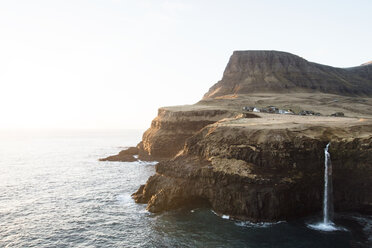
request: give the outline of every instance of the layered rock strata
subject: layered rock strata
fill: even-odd
[[[159,109],[157,117],[152,121],[151,126],[143,135],[142,142],[140,146],[145,153],[156,159],[161,160],[174,157],[183,147],[186,139],[190,137],[202,128],[223,118],[231,117],[237,113],[222,109],[206,108],[207,109],[199,108],[189,110],[189,109],[173,107],[174,108],[163,108]]]
[[[185,140],[204,127],[226,117],[233,117],[240,113],[243,106],[253,106],[264,107],[272,105],[285,109],[291,109],[298,112],[302,110],[312,110],[323,115],[329,115],[336,112],[342,112],[349,116],[372,116],[372,100],[368,96],[372,96],[372,65],[368,63],[361,66],[349,68],[337,68],[310,62],[298,56],[289,53],[276,51],[235,51],[230,58],[222,79],[209,90],[198,104],[185,106],[165,107],[159,109],[157,117],[152,121],[151,126],[144,134],[142,140],[137,146],[138,159],[145,160],[162,160],[169,159],[176,155],[183,147]],[[101,160],[118,161],[131,161],[136,160],[130,152],[123,151],[122,153]]]
[[[365,65],[349,68],[338,68],[310,62],[298,56],[289,53],[276,51],[235,51],[231,57],[224,72],[223,77],[220,81],[211,87],[209,91],[205,94],[204,99],[214,98],[232,94],[273,93],[291,93],[306,92],[315,93],[319,92],[331,94],[354,96],[372,96],[372,64],[363,64]]]
[[[131,148],[129,152],[125,150],[116,155],[105,158],[100,160],[117,161],[133,161],[133,155],[138,155],[138,159],[143,160],[154,160],[159,161],[172,158],[183,148],[186,139],[190,137],[206,126],[224,118],[232,117],[240,113],[239,111],[221,107],[207,106],[197,106],[192,105],[188,106],[163,107],[159,109],[157,117],[152,121],[151,126],[143,135],[142,141],[138,144],[136,148]],[[257,115],[251,114],[248,115],[254,117]],[[131,151],[137,151],[134,153]]]
[[[372,90],[372,64],[349,68],[338,68],[313,63],[295,55],[283,52],[271,51],[236,51],[232,55],[221,80],[210,89],[199,103],[192,105],[160,108],[157,117],[152,121],[151,126],[144,134],[142,140],[136,147],[107,158],[106,160],[132,161],[136,159],[162,161],[156,165],[156,174],[149,178],[146,184],[141,186],[133,196],[136,202],[148,204],[147,209],[152,212],[159,212],[186,206],[194,206],[206,203],[219,214],[225,214],[237,219],[256,221],[274,221],[303,216],[321,210],[324,172],[324,147],[331,141],[330,152],[333,165],[334,203],[336,211],[357,211],[365,213],[372,213]],[[242,113],[242,107],[247,106],[266,107],[271,105],[282,109],[291,109],[297,112],[308,109],[323,116],[301,116],[255,113]],[[328,116],[336,112],[341,112],[350,118]]]
[[[330,150],[334,171],[334,187],[335,209],[367,212],[372,210],[372,170],[372,128],[371,121],[361,121],[357,119],[345,118],[341,122],[330,117],[316,120],[306,117],[292,117],[289,121],[278,117],[268,121],[265,117],[260,119],[229,119],[209,125],[187,140],[185,147],[179,155],[170,161],[159,162],[156,166],[156,174],[133,195],[136,202],[148,204],[147,209],[152,212],[159,212],[176,208],[189,204],[208,202],[215,212],[239,219],[257,221],[273,221],[293,218],[312,213],[321,209],[323,186],[324,146],[330,141],[332,146]]]

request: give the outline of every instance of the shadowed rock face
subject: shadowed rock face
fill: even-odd
[[[234,94],[264,93],[271,92],[279,93],[302,92],[320,92],[340,95],[361,96],[372,96],[372,65],[368,64],[361,66],[349,68],[337,68],[310,62],[298,56],[286,52],[270,51],[235,51],[231,57],[223,75],[222,80],[217,83],[204,95],[204,99],[212,98]]]

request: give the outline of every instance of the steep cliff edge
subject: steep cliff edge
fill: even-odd
[[[144,132],[142,140],[136,147],[132,147],[127,150],[122,151],[117,155],[101,159],[101,161],[125,161],[130,162],[136,160],[132,155],[138,155],[138,159],[143,160],[153,160],[160,161],[174,157],[183,147],[186,140],[204,127],[224,118],[233,117],[240,113],[239,110],[231,109],[226,107],[195,105],[186,105],[182,106],[176,106],[159,108],[157,117],[151,122],[151,127]],[[253,114],[249,114],[253,117],[257,117]]]
[[[237,114],[236,112],[221,108],[207,107],[199,106],[196,108],[193,106],[180,106],[176,107],[159,108],[158,115],[152,122],[151,126],[143,135],[142,141],[139,145],[140,151],[140,157],[146,158],[147,154],[151,159],[162,160],[172,158],[182,149],[186,140],[204,127],[217,121],[224,118],[231,117]]]
[[[144,134],[141,141],[136,147],[112,156],[100,160],[107,161],[133,161],[138,159],[133,156],[137,154],[139,160],[155,160],[159,161],[172,158],[182,149],[186,140],[204,127],[224,118],[233,117],[240,114],[243,106],[255,106],[262,107],[273,105],[284,109],[301,110],[313,110],[323,115],[330,115],[335,112],[342,112],[351,117],[372,117],[372,99],[368,96],[372,94],[372,65],[367,65],[343,69],[331,67],[309,62],[302,58],[289,53],[273,51],[235,51],[231,57],[221,81],[214,85],[199,103],[192,105],[165,107],[159,109],[157,117],[152,121],[151,126]]]
[[[273,221],[302,216],[320,210],[323,186],[324,146],[330,141],[334,176],[335,206],[336,210],[354,210],[364,212],[372,211],[372,194],[369,190],[372,186],[372,120],[362,120],[354,118],[306,117],[292,116],[288,118],[278,115],[268,117],[263,114],[262,118],[252,118],[228,119],[209,125],[187,140],[186,144],[182,152],[172,160],[159,163],[156,167],[156,174],[133,195],[136,202],[147,203],[149,212],[157,212],[172,209],[191,203],[206,202],[218,213],[228,215],[234,218],[255,221]]]
[[[214,85],[201,101],[193,105],[160,108],[157,117],[152,121],[151,126],[144,134],[141,142],[137,146],[105,159],[111,161],[134,161],[136,154],[140,160],[156,160],[161,162],[156,165],[156,173],[132,195],[136,202],[147,203],[149,212],[157,212],[177,208],[185,205],[207,203],[218,213],[230,215],[235,218],[256,221],[273,221],[303,216],[320,210],[323,191],[324,149],[327,143],[331,142],[330,152],[334,170],[334,194],[336,210],[348,210],[372,213],[372,138],[372,90],[371,65],[342,69],[309,62],[297,56],[288,53],[271,51],[236,51],[231,57],[221,81]],[[320,116],[306,116],[256,113],[251,112],[242,114],[242,106],[266,107],[270,105],[295,111],[310,110],[318,112]],[[336,112],[342,112],[347,118],[329,117]]]
[[[319,92],[331,94],[354,96],[372,96],[372,65],[368,64],[361,66],[349,68],[337,68],[310,62],[298,56],[289,53],[276,51],[235,51],[231,57],[227,65],[222,78],[219,82],[212,86],[208,92],[204,95],[204,99],[219,97],[232,94],[270,93],[290,93],[303,92],[314,93]]]

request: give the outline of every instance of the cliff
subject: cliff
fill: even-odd
[[[355,96],[372,96],[372,65],[368,64],[363,66],[348,68],[337,68],[310,62],[298,56],[286,52],[270,51],[235,51],[231,57],[227,65],[222,78],[219,82],[212,86],[208,92],[204,95],[204,99],[213,98],[233,94],[270,93],[286,93],[303,92],[314,93],[319,92],[331,94]]]
[[[156,174],[133,195],[136,202],[149,204],[147,209],[152,212],[159,212],[180,207],[191,203],[195,205],[207,202],[217,213],[231,216],[233,218],[254,221],[272,221],[288,219],[312,213],[321,209],[323,189],[324,149],[327,143],[331,142],[330,152],[334,170],[334,199],[336,211],[345,210],[368,212],[372,211],[372,194],[369,190],[372,186],[372,120],[364,121],[356,118],[308,117],[293,116],[285,117],[279,115],[269,116],[260,114],[261,118],[249,118],[227,119],[205,127],[195,135],[188,139],[182,152],[172,160],[161,162],[156,165]]]
[[[145,159],[147,155],[152,159],[158,160],[162,160],[174,157],[183,147],[186,140],[204,127],[226,117],[231,117],[237,114],[236,112],[221,108],[209,107],[181,106],[175,107],[160,108],[158,112],[158,116],[152,121],[151,126],[143,135],[142,141],[139,145],[141,157]]]
[[[149,204],[147,209],[153,213],[189,205],[208,204],[217,212],[239,219],[257,221],[272,221],[303,216],[320,210],[323,191],[324,149],[327,143],[331,142],[330,152],[334,170],[334,194],[336,210],[348,210],[372,213],[372,164],[372,91],[371,64],[345,69],[326,66],[310,62],[289,53],[270,51],[236,51],[231,57],[221,81],[214,85],[201,101],[192,105],[159,108],[157,117],[152,121],[151,126],[143,135],[142,141],[135,147],[121,152],[117,155],[102,159],[112,161],[132,161],[137,159],[161,161],[156,166],[156,174],[148,179],[147,183],[141,186],[133,196],[136,202]],[[272,105],[284,109],[290,109],[297,113],[303,110],[311,110],[317,113],[321,116],[310,116],[288,115],[242,112],[242,106],[266,107]],[[341,112],[348,117],[330,117],[336,112]]]
[[[372,99],[368,96],[372,94],[372,65],[367,65],[343,69],[309,62],[298,56],[286,52],[268,51],[235,51],[228,62],[222,80],[213,86],[200,102],[194,105],[163,107],[158,110],[158,116],[152,121],[151,126],[143,135],[142,140],[136,147],[112,156],[100,160],[106,161],[135,161],[134,155],[138,155],[139,160],[155,160],[159,161],[172,158],[182,149],[186,140],[204,127],[221,119],[238,115],[243,106],[252,106],[263,107],[272,105],[286,109],[296,110],[297,112],[310,109],[323,115],[330,115],[335,112],[342,112],[351,117],[372,117]]]
[[[217,121],[224,118],[236,116],[239,112],[239,111],[217,106],[186,105],[184,106],[176,106],[159,108],[157,117],[152,121],[151,126],[143,135],[142,140],[136,147],[132,147],[127,150],[122,151],[117,155],[112,156],[105,158],[99,160],[104,161],[125,161],[129,162],[137,160],[132,156],[137,155],[139,160],[154,160],[159,161],[172,158],[182,149],[186,140],[204,127]],[[257,115],[251,114],[253,116]]]

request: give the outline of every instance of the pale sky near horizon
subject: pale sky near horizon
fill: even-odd
[[[236,0],[225,1],[167,0],[75,0],[71,1],[35,0],[31,1],[9,0],[0,0],[0,128],[147,128],[161,106],[189,104],[197,102],[209,88],[220,79],[230,56],[234,50],[277,50],[290,52],[314,62],[340,67],[352,67],[372,60],[372,1],[364,0],[342,1],[262,1]]]

